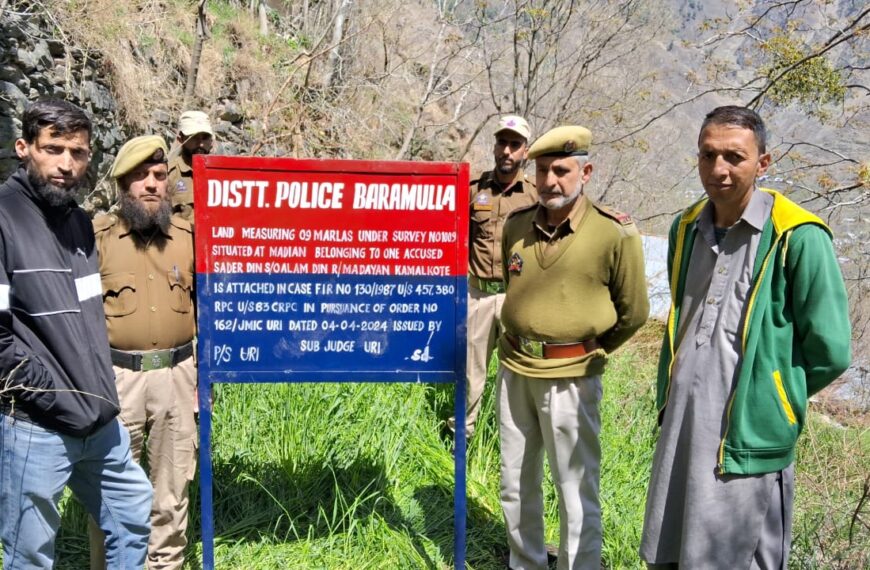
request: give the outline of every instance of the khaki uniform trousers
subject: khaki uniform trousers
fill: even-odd
[[[150,371],[133,371],[113,366],[121,407],[120,419],[130,432],[132,454],[137,463],[142,463],[143,448],[147,448],[147,460],[150,480],[154,488],[154,498],[151,513],[151,532],[146,566],[150,569],[179,569],[183,566],[189,503],[188,486],[194,475],[196,466],[197,431],[195,419],[196,403],[196,373],[194,358],[190,357],[172,367]],[[103,541],[102,533],[91,523],[91,570],[101,570],[105,567],[104,557],[100,552]]]
[[[600,569],[601,547],[601,522],[599,498],[600,450],[599,438],[600,426],[599,404],[602,394],[601,375],[547,380],[527,377],[500,366],[498,371],[497,398],[501,455],[501,477],[500,494],[510,550],[510,567],[515,570],[547,570],[547,556],[544,536],[543,455],[545,450],[557,492],[560,522],[558,570]]]
[[[474,432],[476,421],[480,411],[482,396],[484,391],[488,366],[498,338],[501,308],[505,297],[504,293],[498,294],[487,293],[470,286],[467,304],[467,327],[466,394],[466,436],[471,437]]]

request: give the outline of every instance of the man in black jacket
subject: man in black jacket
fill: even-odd
[[[58,502],[67,484],[105,533],[108,568],[142,568],[146,554],[152,489],[143,471],[131,458],[129,435],[116,418],[119,408],[104,319],[101,284],[91,221],[75,202],[76,192],[83,185],[90,156],[91,122],[82,110],[66,101],[43,101],[28,106],[22,119],[22,136],[14,144],[22,166],[0,186],[0,531],[5,569],[52,568],[55,536],[60,522]]]

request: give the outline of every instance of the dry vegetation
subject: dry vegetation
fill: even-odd
[[[527,113],[536,133],[563,121],[585,123],[596,133],[596,172],[592,194],[633,213],[645,230],[661,232],[674,213],[689,202],[697,186],[691,147],[699,116],[715,104],[748,100],[767,85],[742,66],[775,69],[763,47],[754,52],[742,41],[764,38],[778,21],[755,23],[741,7],[740,18],[706,22],[706,36],[682,43],[666,25],[678,22],[665,3],[642,0],[571,2],[399,0],[288,0],[272,2],[269,33],[263,37],[246,1],[213,0],[206,7],[211,36],[205,41],[193,105],[216,113],[229,101],[240,110],[241,154],[386,159],[467,160],[476,168],[488,167],[490,133],[497,113]],[[74,73],[73,59],[97,60],[111,86],[129,133],[156,132],[155,113],[180,114],[194,39],[195,0],[11,0],[7,8],[42,16],[75,58],[68,58],[68,73]],[[841,79],[852,84],[841,102],[814,109],[807,118],[801,105],[763,103],[762,115],[785,124],[775,140],[778,167],[797,183],[789,188],[832,221],[839,236],[855,229],[849,242],[837,244],[841,254],[852,260],[846,269],[856,331],[855,354],[866,359],[869,345],[863,339],[870,320],[866,201],[870,193],[866,145],[851,154],[839,147],[814,148],[798,136],[819,137],[825,129],[844,129],[860,142],[868,132],[867,60],[867,18],[855,21],[854,53],[839,52]],[[799,503],[804,505],[796,527],[796,568],[865,568],[870,547],[870,512],[867,474],[870,464],[867,414],[823,399],[813,408],[833,413],[837,423],[828,425],[817,413],[801,445]],[[623,389],[643,416],[651,403],[651,372],[638,394],[633,383],[636,366],[626,358]],[[476,446],[482,481],[491,488],[493,433],[484,431]],[[645,362],[657,358],[659,331],[649,327],[634,342],[636,357]],[[833,18],[782,31],[806,33],[810,24],[817,26],[820,50],[827,36],[845,35]],[[444,450],[427,441],[439,465],[450,467]],[[260,527],[238,532],[253,543],[262,539]],[[633,545],[627,543],[610,560],[631,559]],[[817,4],[800,0],[777,5],[810,10]],[[346,8],[344,30],[334,39],[337,14]],[[246,409],[250,395],[239,394],[237,408],[227,407],[227,413]],[[491,496],[480,501],[497,511],[497,499]],[[490,553],[477,550],[478,560],[491,560]],[[323,470],[333,458],[324,450]]]

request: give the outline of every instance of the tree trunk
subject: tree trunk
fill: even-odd
[[[266,2],[265,0],[259,0],[258,14],[259,18],[259,32],[261,36],[268,36],[268,22]]]
[[[196,35],[191,57],[191,62],[185,90],[182,107],[186,109],[194,95],[197,76],[201,58],[203,42],[208,37],[207,26],[205,15],[205,8],[206,0],[199,0],[196,28]]]
[[[336,0],[339,4],[337,10],[334,22],[330,53],[328,60],[328,74],[324,82],[325,89],[329,90],[335,86],[340,80],[342,62],[341,61],[340,45],[344,32],[344,25],[348,10],[351,4],[350,0]]]

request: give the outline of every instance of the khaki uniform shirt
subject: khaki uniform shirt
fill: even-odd
[[[143,248],[138,247],[133,234],[122,219],[114,214],[97,217],[94,221],[96,244],[99,255],[104,307],[110,345],[119,350],[140,351],[178,347],[192,340],[195,333],[195,325],[192,294],[194,278],[192,227],[178,216],[173,216],[163,248],[159,249],[153,241]]]
[[[194,202],[193,181],[193,174],[192,167],[185,162],[180,152],[180,147],[176,147],[170,153],[168,159],[168,186],[172,193],[172,198],[173,212],[179,215],[192,224],[194,220],[193,215]]]
[[[487,171],[470,183],[469,248],[469,272],[483,279],[502,280],[502,267],[501,244],[503,227],[508,215],[516,209],[526,207],[536,203],[538,198],[533,184],[525,178],[523,173],[519,172],[516,181],[504,190],[496,179],[492,171]]]
[[[607,355],[628,340],[647,319],[649,308],[640,233],[629,217],[590,202],[586,197],[580,197],[568,218],[555,228],[547,227],[545,208],[538,206],[515,212],[506,222],[503,239],[504,273],[507,289],[500,320],[506,333],[499,341],[500,358],[503,365],[517,373],[532,377],[555,378],[597,375],[603,373]],[[570,343],[596,339],[602,348],[580,357],[542,359],[519,351],[505,335],[552,343]]]

